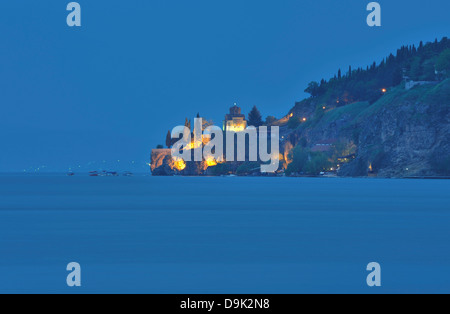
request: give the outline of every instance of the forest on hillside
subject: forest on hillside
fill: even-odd
[[[314,81],[310,83],[305,91],[310,94],[312,98],[318,98],[321,103],[336,106],[342,106],[352,103],[362,101],[368,101],[372,103],[379,99],[387,89],[399,85],[403,80],[424,81],[433,81],[442,79],[450,75],[450,41],[446,36],[440,41],[436,40],[425,44],[421,41],[418,47],[414,45],[410,46],[402,46],[395,55],[391,54],[385,58],[378,64],[374,62],[365,69],[361,68],[354,69],[350,66],[345,75],[340,68],[336,75],[328,81],[323,79],[319,82]]]

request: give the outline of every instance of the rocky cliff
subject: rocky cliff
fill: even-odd
[[[305,108],[298,104],[291,112],[301,116],[309,114],[308,121],[292,131],[289,137],[297,139],[296,145],[299,139],[306,139],[307,145],[312,149],[316,144],[325,142],[346,143],[349,153],[353,152],[355,157],[351,162],[341,165],[339,176],[367,176],[370,171],[381,177],[440,176],[449,175],[450,155],[450,80],[448,79],[438,84],[420,86],[407,90],[401,85],[390,90],[375,103],[361,102],[330,109],[323,107],[312,99],[303,103]],[[312,107],[316,108],[313,113]]]

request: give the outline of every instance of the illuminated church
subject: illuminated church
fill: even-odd
[[[247,122],[245,119],[245,115],[241,113],[241,108],[237,106],[237,104],[234,105],[234,106],[230,108],[230,113],[225,116],[225,118],[223,126],[223,130],[226,131],[232,131],[237,132],[244,131],[247,127]]]

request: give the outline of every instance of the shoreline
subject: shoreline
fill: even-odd
[[[206,175],[192,176],[175,175],[169,176],[154,176],[150,173],[134,173],[133,176],[136,177],[204,177],[208,178],[221,177],[237,177],[241,178],[246,177],[257,178],[255,177],[274,178],[308,178],[331,179],[337,178],[370,179],[398,179],[421,180],[450,180],[450,176],[418,176],[396,177],[384,177],[362,176],[358,176],[352,177],[352,176],[308,175],[283,176],[277,175],[233,175],[211,176]],[[44,173],[31,173],[9,172],[0,172],[0,176],[23,177],[53,177],[51,176],[60,177],[91,177],[88,173],[84,173],[76,174],[76,172],[74,176],[69,176],[65,173],[54,172]],[[98,176],[101,177],[109,177],[107,176]],[[123,177],[122,175],[117,177]]]

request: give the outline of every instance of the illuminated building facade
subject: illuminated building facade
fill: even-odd
[[[241,113],[241,108],[240,108],[235,104],[234,106],[230,108],[230,113],[225,116],[225,118],[223,126],[223,130],[226,131],[230,131],[239,132],[244,131],[247,127],[247,122],[245,119],[245,115]]]

